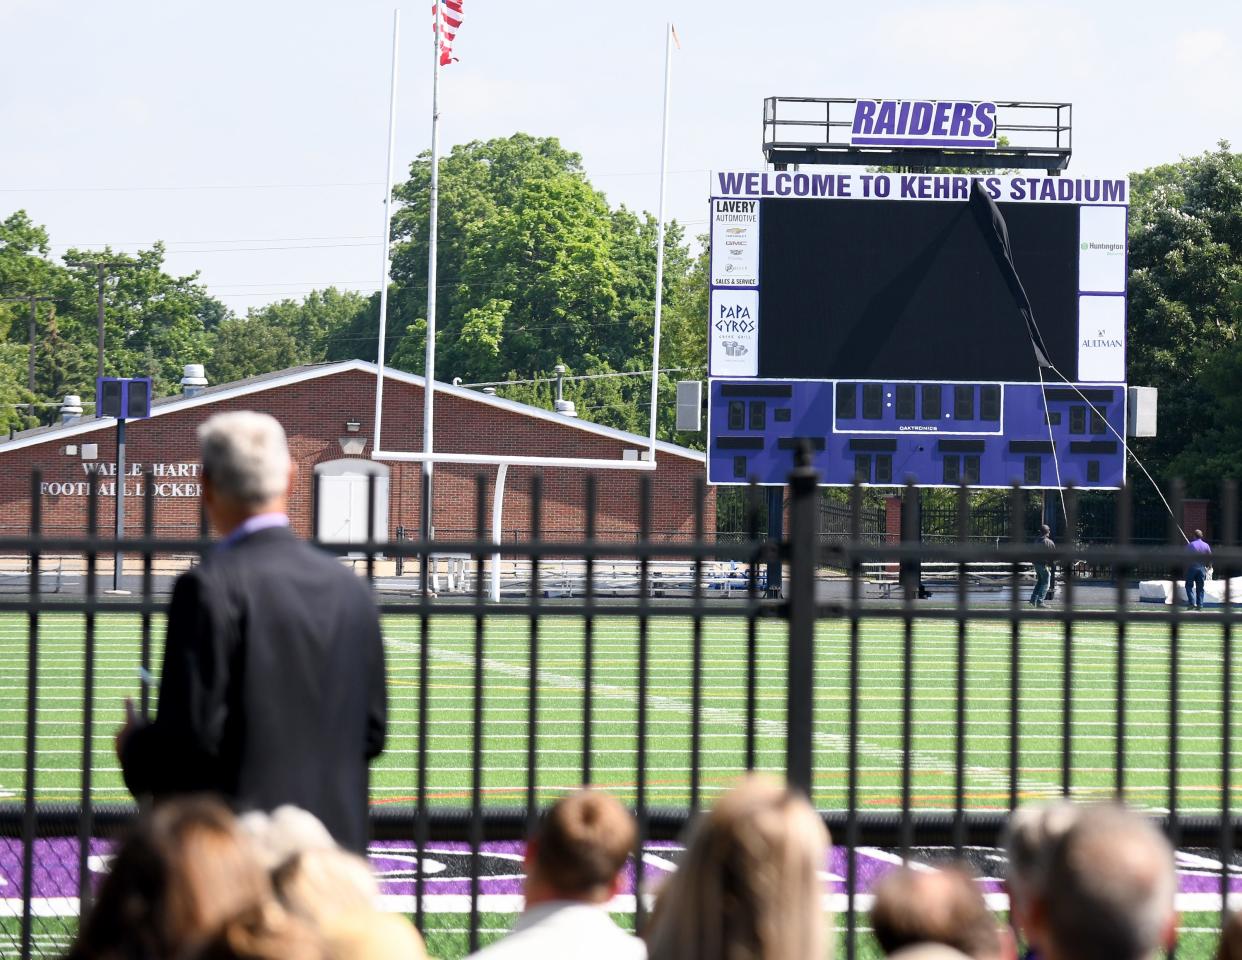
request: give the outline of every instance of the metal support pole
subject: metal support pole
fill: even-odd
[[[783,539],[784,497],[784,487],[770,487],[767,492],[768,500],[768,541],[773,547],[768,556],[765,599],[782,599],[783,569],[779,546]]]
[[[432,125],[430,147],[428,271],[423,403],[423,453],[430,455],[434,449],[434,397],[437,285],[439,174],[439,88],[443,13],[437,5],[435,12],[432,99]],[[427,541],[431,540],[434,522],[433,503],[433,464],[427,459],[421,464],[422,480],[422,501],[421,528],[422,538]],[[428,591],[425,572],[422,585],[424,594]]]
[[[817,554],[816,494],[819,476],[811,464],[810,451],[804,448],[799,452],[798,463],[790,477],[791,503],[789,627],[786,774],[789,784],[810,796],[812,787],[815,597]]]
[[[492,541],[499,547],[502,542],[502,525],[504,490],[507,471],[507,464],[500,464],[497,468],[496,480],[493,493],[492,514]],[[490,585],[490,599],[494,602],[500,601],[500,576],[501,554],[499,550],[491,556]]]
[[[124,503],[126,459],[125,417],[120,417],[117,421],[116,444],[115,510],[115,537],[119,542],[124,536]],[[114,555],[113,593],[122,592],[121,579],[123,560],[123,552],[118,548]]]

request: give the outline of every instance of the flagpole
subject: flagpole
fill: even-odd
[[[388,292],[390,280],[390,251],[391,217],[397,107],[398,46],[399,36],[399,10],[394,8],[390,90],[390,108],[386,178],[386,188],[384,202],[383,256],[381,277],[375,399],[373,451],[382,450],[381,437],[383,391],[383,376],[385,363]]]
[[[656,437],[659,381],[658,375],[659,367],[663,288],[666,181],[673,26],[669,21],[666,25],[666,39],[662,129],[659,189],[654,313],[648,459],[654,463],[656,459]]]
[[[443,12],[438,3],[435,12],[429,205],[428,279],[424,377],[423,454],[433,454],[433,410],[435,361],[437,271],[439,160],[438,130],[439,122],[438,94],[441,64]],[[431,539],[433,518],[432,503],[432,462],[425,459],[422,463],[422,489],[421,538],[425,541]],[[423,566],[424,591],[426,588],[426,561]]]

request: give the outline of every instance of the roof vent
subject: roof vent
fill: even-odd
[[[206,388],[208,384],[203,364],[186,364],[183,368],[183,376],[181,382],[184,397],[192,397],[201,394]]]
[[[556,376],[556,389],[557,395],[554,404],[555,412],[568,418],[577,418],[575,402],[563,398],[563,383],[566,372],[566,366],[562,364],[557,364],[554,369]]]
[[[79,395],[66,395],[63,400],[60,410],[61,422],[66,423],[74,419],[81,417],[83,413],[82,403]]]

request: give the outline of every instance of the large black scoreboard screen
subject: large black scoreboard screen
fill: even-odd
[[[866,173],[823,169],[715,173],[712,179],[708,477],[710,483],[786,483],[796,450],[809,450],[824,484],[957,486],[1052,488],[1116,489],[1125,478],[1126,378],[1127,180],[1059,176]],[[1003,216],[1012,258],[1053,369],[1040,367],[1026,320],[1016,304],[1007,265],[996,253],[994,221],[969,199],[977,180]]]
[[[758,375],[762,377],[975,380],[985,368],[988,380],[1027,381],[1038,378],[1029,334],[976,219],[965,203],[764,198],[760,202],[759,229],[762,281],[759,291]],[[1008,225],[1014,258],[1053,363],[1071,379],[1077,376],[1079,213],[1074,205],[1000,204]]]

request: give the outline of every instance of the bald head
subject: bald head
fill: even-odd
[[[1042,954],[1054,960],[1088,960],[1105,956],[1117,960],[1145,960],[1175,940],[1174,898],[1176,887],[1173,852],[1166,838],[1144,817],[1116,804],[1085,808],[1054,850],[1048,869],[1046,899],[1036,934]]]
[[[918,944],[934,943],[953,948],[977,960],[993,960],[1002,954],[1002,942],[996,921],[988,909],[973,877],[962,867],[949,867],[934,871],[920,871],[904,868],[889,873],[875,887],[871,919],[874,936],[886,954]]]

